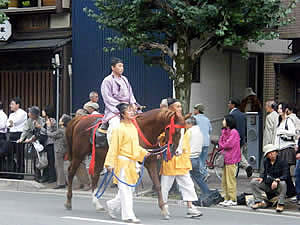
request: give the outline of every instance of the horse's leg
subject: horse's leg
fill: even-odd
[[[65,204],[65,208],[69,210],[73,209],[72,208],[72,185],[73,179],[78,168],[80,164],[80,160],[73,158],[70,163],[69,167],[68,168],[68,185],[67,200]]]
[[[159,179],[159,175],[157,167],[157,160],[154,158],[148,158],[150,159],[146,161],[145,166],[147,169],[150,177],[154,185],[154,187],[158,194],[158,204],[161,210],[162,215],[167,215],[168,213],[168,209],[164,206],[167,204],[163,202],[162,194],[161,189],[160,181]],[[155,157],[157,156],[152,156]]]
[[[97,191],[98,182],[99,180],[101,170],[102,171],[104,163],[105,155],[103,157],[103,154],[98,154],[96,148],[95,166],[94,170],[94,174],[91,179],[92,179],[92,202],[96,209],[96,211],[105,211],[105,208],[101,205],[99,200],[95,195]],[[97,149],[100,151],[105,151],[102,149]]]

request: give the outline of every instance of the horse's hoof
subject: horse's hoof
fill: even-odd
[[[96,207],[96,212],[105,212],[106,211],[104,207]]]
[[[64,204],[64,205],[67,210],[72,210],[72,208],[71,204],[67,203]]]

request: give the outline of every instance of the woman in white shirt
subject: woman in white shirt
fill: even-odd
[[[287,115],[287,105],[284,103],[279,103],[278,106],[279,122],[276,130],[275,139],[275,146],[280,150],[279,153],[279,158],[287,161],[289,165],[289,166],[294,165],[295,165],[296,161],[295,146],[295,140],[296,130],[295,126],[293,122]]]

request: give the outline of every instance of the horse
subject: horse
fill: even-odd
[[[139,137],[139,143],[143,148],[153,150],[157,146],[158,138],[164,131],[166,139],[172,140],[172,144],[170,144],[170,151],[174,155],[178,146],[181,135],[179,127],[184,127],[184,118],[180,113],[165,109],[154,109],[137,115],[135,120],[142,134]],[[68,155],[70,163],[68,170],[68,184],[67,199],[65,204],[65,208],[71,210],[72,208],[72,184],[74,176],[81,162],[92,150],[92,145],[90,142],[90,132],[89,128],[93,126],[97,118],[92,116],[77,116],[68,123],[66,130],[66,140],[68,148]],[[108,148],[95,148],[95,154],[94,175],[91,176],[92,182],[92,202],[96,208],[97,211],[104,211],[104,208],[95,196],[100,173],[103,167]],[[158,194],[158,204],[162,214],[164,215],[168,212],[162,199],[161,186],[160,187],[159,175],[157,167],[157,155],[152,155],[146,159],[145,166],[154,185],[154,187]]]

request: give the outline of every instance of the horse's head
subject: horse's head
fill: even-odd
[[[181,129],[185,127],[185,122],[184,118],[181,113],[175,112],[168,110],[167,111],[168,119],[169,123],[165,128],[165,140],[170,148],[171,155],[174,155],[177,148],[178,148],[181,136]]]

